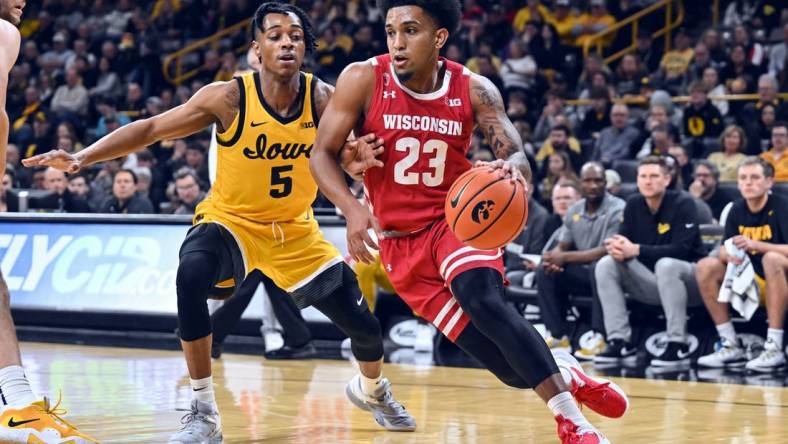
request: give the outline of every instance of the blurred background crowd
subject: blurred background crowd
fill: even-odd
[[[735,167],[745,155],[772,155],[778,181],[788,180],[788,156],[781,155],[788,141],[771,133],[776,122],[788,119],[788,107],[777,93],[788,90],[788,16],[780,1],[756,0],[720,1],[718,23],[711,22],[711,2],[685,2],[685,17],[680,26],[670,31],[668,51],[663,37],[651,38],[664,24],[664,13],[649,15],[639,22],[634,51],[607,64],[604,57],[630,44],[634,38],[629,27],[602,40],[601,55],[582,47],[593,36],[652,4],[653,0],[465,0],[462,27],[444,48],[444,55],[491,79],[503,93],[508,114],[521,134],[535,172],[534,199],[551,211],[553,187],[562,179],[575,180],[580,166],[587,160],[600,160],[608,169],[608,188],[620,195],[636,192],[633,175],[639,158],[652,154],[669,155],[675,164],[675,185],[707,201],[716,191],[717,183],[735,180]],[[76,152],[122,125],[163,112],[182,103],[206,83],[231,79],[235,71],[248,68],[244,48],[250,37],[244,26],[182,59],[192,74],[174,84],[164,75],[163,58],[192,43],[251,17],[259,3],[247,0],[48,0],[28,3],[21,29],[23,40],[19,59],[11,74],[7,104],[12,125],[2,204],[10,211],[17,210],[13,189],[44,189],[59,196],[55,211],[125,213],[190,213],[210,189],[207,159],[210,131],[189,139],[164,141],[122,160],[105,162],[68,177],[56,171],[22,168],[19,160],[56,148]],[[346,65],[387,51],[381,13],[372,0],[324,1],[296,1],[313,19],[319,41],[317,51],[307,58],[305,69],[332,83]],[[469,158],[488,160],[494,155],[481,134],[474,137]],[[746,101],[709,100],[710,95],[757,93],[757,99]],[[703,158],[716,168],[713,177],[697,176],[694,169]],[[708,202],[717,219],[721,202]],[[319,198],[316,207],[331,206]]]

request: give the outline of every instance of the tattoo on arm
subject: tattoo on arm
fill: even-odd
[[[476,115],[477,115],[477,123],[482,130],[489,144],[498,159],[509,159],[518,165],[527,181],[531,180],[530,166],[524,154],[520,135],[506,114],[501,96],[493,84],[486,79],[471,87],[478,100]]]

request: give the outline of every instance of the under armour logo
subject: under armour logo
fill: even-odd
[[[386,269],[389,273],[390,272],[392,271],[392,267],[391,264],[386,264]]]
[[[396,97],[396,91],[384,91],[383,96],[384,99],[388,99],[390,98],[395,99]]]

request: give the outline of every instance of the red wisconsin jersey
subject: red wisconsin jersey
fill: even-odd
[[[447,193],[454,181],[472,165],[466,157],[474,125],[474,117],[470,95],[470,70],[459,64],[440,57],[439,64],[445,73],[441,87],[433,93],[421,94],[412,91],[400,83],[391,64],[389,55],[380,55],[370,60],[376,71],[376,85],[360,134],[374,133],[383,139],[385,148],[381,158],[384,164],[383,168],[372,168],[365,173],[365,184],[373,212],[384,230],[415,231],[425,227],[437,219],[444,217],[444,204]]]

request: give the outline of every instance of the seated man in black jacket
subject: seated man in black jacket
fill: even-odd
[[[67,186],[67,180],[64,172],[55,168],[49,167],[44,171],[44,188],[57,194],[58,196],[58,212],[75,213],[90,213],[91,210],[86,200],[71,193]]]
[[[153,206],[148,198],[138,195],[136,189],[138,179],[136,173],[128,169],[123,169],[116,172],[113,177],[112,196],[107,197],[98,210],[99,213],[127,214],[153,214]]]
[[[705,255],[700,235],[695,204],[692,197],[686,193],[667,189],[671,179],[668,165],[662,157],[649,156],[640,161],[637,180],[639,193],[627,199],[619,234],[604,241],[607,255],[599,261],[594,271],[608,339],[607,349],[595,357],[595,363],[627,363],[635,360],[637,349],[630,343],[632,334],[626,305],[625,292],[632,298],[648,304],[661,305],[666,314],[668,345],[664,353],[650,362],[657,367],[689,364],[689,351],[686,343],[687,305],[701,305],[702,301],[694,274],[696,261]]]

